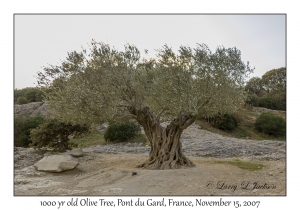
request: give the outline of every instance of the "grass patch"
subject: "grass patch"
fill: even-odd
[[[97,145],[103,145],[110,144],[121,143],[116,141],[114,142],[106,142],[104,138],[104,134],[100,133],[97,131],[91,131],[90,133],[81,135],[80,137],[74,138],[69,141],[69,144],[74,148],[84,148]],[[144,147],[147,143],[148,145],[148,140],[144,134],[138,134],[132,139],[126,142],[137,142],[142,143],[142,144]]]
[[[128,142],[137,142],[142,143],[143,146],[147,145],[145,144],[150,144],[147,142],[149,142],[147,138],[144,134],[139,134],[137,135],[132,139]]]
[[[215,161],[216,163],[221,164],[227,164],[239,167],[239,168],[251,171],[255,171],[263,169],[265,166],[263,164],[250,162],[246,162],[238,160],[234,160],[232,161]]]
[[[83,148],[101,144],[103,145],[106,144],[104,137],[104,135],[96,131],[91,131],[90,133],[79,136],[81,137],[74,138],[69,141],[69,143],[75,145],[72,147],[79,148]]]
[[[241,138],[250,138],[252,137],[251,133],[250,133],[245,129],[244,129],[241,127],[237,127],[234,132],[236,137]]]

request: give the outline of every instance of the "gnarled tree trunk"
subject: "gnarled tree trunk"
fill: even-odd
[[[190,125],[195,121],[195,117],[188,115],[183,115],[181,114],[176,118],[165,128],[160,125],[160,121],[159,116],[155,117],[150,111],[148,107],[144,107],[143,109],[138,109],[138,110],[133,107],[132,106],[129,110],[132,114],[136,116],[137,121],[143,126],[146,135],[151,145],[151,149],[148,160],[137,167],[141,167],[149,169],[174,169],[178,168],[182,166],[191,167],[195,166],[193,162],[183,155],[182,150],[182,145],[180,141],[180,137],[182,133],[182,131]]]

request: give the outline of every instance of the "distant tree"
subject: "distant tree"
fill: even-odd
[[[37,89],[36,93],[35,94],[35,98],[36,102],[42,102],[44,97],[44,94],[42,90]]]
[[[31,89],[29,89],[26,93],[25,95],[26,99],[30,102],[41,102],[43,98],[44,93],[39,89],[35,88]]]
[[[19,102],[17,101],[19,97],[24,97],[25,99],[25,94],[27,90],[25,89],[14,89],[14,102],[17,103]]]
[[[78,125],[80,124],[75,125],[68,123],[61,122],[56,119],[48,119],[42,124],[41,124],[36,128],[32,130],[31,129],[30,138],[32,142],[30,146],[32,146],[38,148],[45,146],[53,147],[54,148],[61,152],[63,152],[69,149],[69,136],[72,135],[75,137],[81,134],[86,133],[89,131],[89,126],[85,125]]]
[[[258,77],[254,77],[250,79],[246,84],[245,89],[248,93],[253,94],[259,95],[261,92],[262,91],[264,90],[263,87],[261,79]]]
[[[283,68],[275,69],[271,70],[265,73],[262,77],[262,83],[265,90],[267,90],[268,93],[281,92],[285,92],[286,90],[286,68],[282,67]]]
[[[45,90],[42,91],[40,88],[32,87],[26,87],[28,88],[19,89],[15,89],[14,92],[14,102],[20,104],[24,104],[32,102],[41,102],[43,99],[44,95],[43,91],[44,93]],[[23,98],[21,99],[21,103],[19,103],[18,98]],[[24,99],[25,97],[26,101]]]
[[[277,69],[274,69],[267,72],[263,75],[261,79],[257,77],[252,78],[246,83],[245,89],[248,94],[246,101],[246,103],[255,106],[265,107],[266,108],[280,110],[286,110],[286,68],[281,68]]]
[[[175,54],[171,48],[166,45],[161,49],[157,50],[157,59],[141,60],[139,51],[134,45],[125,45],[125,51],[119,51],[106,44],[92,41],[90,52],[85,51],[79,52],[71,52],[66,59],[60,66],[50,66],[38,73],[38,84],[49,86],[49,91],[46,95],[46,99],[55,112],[55,117],[67,122],[77,123],[98,124],[109,121],[117,120],[121,121],[125,115],[129,115],[139,123],[144,129],[151,146],[151,150],[147,161],[139,166],[151,169],[174,169],[180,166],[195,166],[183,153],[180,138],[182,132],[195,121],[196,117],[207,117],[222,114],[235,112],[244,100],[244,83],[247,76],[252,70],[249,65],[241,61],[241,53],[237,48],[218,47],[213,54],[206,45],[198,45],[194,48],[180,46],[179,54]],[[161,126],[161,116],[172,121],[165,127]]]
[[[35,96],[37,91],[34,89],[30,89],[32,90],[28,90],[25,95],[25,96],[29,103],[30,102],[36,102],[36,97]]]

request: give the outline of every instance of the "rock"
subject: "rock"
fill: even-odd
[[[258,141],[246,139],[239,139],[221,136],[221,135],[209,132],[199,128],[196,124],[193,124],[184,130],[181,137],[182,149],[187,156],[202,157],[208,157],[227,158],[232,157],[247,158],[262,160],[280,160],[284,161],[286,158],[286,142],[269,140]],[[151,148],[147,145],[143,146],[137,143],[120,143],[116,144],[100,145],[82,149],[84,152],[89,153],[124,154],[125,153],[149,153]]]
[[[20,105],[14,105],[14,114],[24,114],[26,113],[30,115],[31,116],[35,115],[40,114],[44,116],[51,113],[47,113],[48,105],[46,102],[31,102],[31,103]]]
[[[55,172],[59,172],[72,169],[76,167],[79,164],[77,160],[70,155],[69,154],[66,154],[62,155],[56,155],[44,157],[44,158],[35,164],[34,165],[35,169],[39,171]]]
[[[29,180],[27,179],[25,180],[19,179],[14,181],[15,185],[15,190],[18,191],[28,191],[32,189],[42,188],[46,188],[56,186],[60,186],[64,183],[55,181],[48,179],[33,179]]]
[[[103,133],[105,132],[109,125],[108,123],[104,123],[104,124],[96,126],[95,127],[98,132]]]
[[[81,149],[77,149],[75,150],[69,151],[63,154],[68,154],[74,157],[82,157],[83,155],[83,150]]]
[[[273,110],[262,107],[252,107],[252,111],[260,114],[263,113],[271,113],[279,115],[284,118],[286,118],[286,111],[280,110]]]
[[[35,163],[43,158],[43,151],[42,151],[38,149],[29,148],[15,147],[14,150],[14,163],[15,161],[14,167],[15,169],[19,169],[27,167],[34,164]]]

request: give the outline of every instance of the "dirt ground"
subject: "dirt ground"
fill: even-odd
[[[263,169],[256,171],[251,171],[227,164],[221,164],[216,162],[216,160],[222,160],[208,157],[189,157],[197,166],[193,168],[185,168],[174,170],[149,170],[136,168],[137,165],[147,159],[148,154],[124,154],[120,155],[116,154],[112,155],[106,154],[89,154],[80,159],[80,163],[75,169],[59,173],[36,172],[32,165],[17,172],[23,176],[15,176],[14,195],[43,195],[47,196],[54,195],[76,195],[80,196],[87,195],[136,195],[140,196],[144,195],[151,196],[159,195],[163,196],[184,195],[201,195],[205,196],[218,195],[286,195],[286,163],[282,161],[261,161],[257,162],[266,165]],[[241,161],[252,161],[244,159]],[[137,172],[134,176],[132,172]]]

